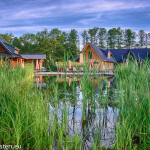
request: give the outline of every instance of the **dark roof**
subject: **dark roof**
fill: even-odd
[[[137,59],[138,61],[140,59],[145,60],[150,53],[150,49],[131,49],[130,51],[131,51],[133,55],[134,53],[134,55]]]
[[[135,56],[138,61],[140,59],[145,60],[148,54],[150,54],[150,50],[148,49],[109,49],[109,50],[114,58],[117,62],[122,62],[122,58],[126,55],[128,55],[130,53]]]
[[[9,58],[13,56],[8,53],[4,51],[3,51],[1,52],[0,53],[0,57],[9,57]]]
[[[111,56],[111,58],[108,58],[108,51],[99,47],[94,44],[90,43],[88,43],[96,52],[104,61],[113,62],[114,62],[114,60]]]
[[[4,47],[8,47],[6,48],[10,50],[8,51],[11,51],[13,54],[15,51],[15,47],[11,45],[6,42],[4,42],[2,43],[6,46]]]
[[[5,59],[5,57],[10,58],[20,58],[21,56],[17,54],[14,53],[13,55],[7,52],[3,51],[1,52],[0,53],[0,57],[4,57]]]
[[[8,51],[6,52],[0,52],[0,56],[2,57],[17,58],[24,57],[22,58],[31,59],[46,59],[46,54],[17,54],[15,53],[15,49],[20,50],[18,49],[12,45],[8,44],[2,37],[1,35],[0,37],[0,44]]]
[[[119,62],[126,53],[128,53],[129,50],[127,49],[109,49],[109,50],[116,61]]]
[[[7,43],[2,37],[2,36],[0,36],[0,43],[8,51],[8,53],[6,52],[5,53],[1,52],[1,55],[2,57],[13,57],[13,58],[20,58],[21,56],[15,53],[15,47],[14,46]],[[7,54],[6,54],[7,53]]]
[[[20,54],[23,58],[30,59],[46,59],[46,54]]]

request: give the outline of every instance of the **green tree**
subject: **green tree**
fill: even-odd
[[[115,28],[111,28],[113,29],[109,29],[107,36],[108,43],[108,47],[111,48],[115,49],[115,48],[117,44],[117,29]]]
[[[143,48],[146,44],[146,32],[145,34],[144,30],[140,30],[138,33],[139,41],[140,47]]]
[[[14,36],[12,33],[6,33],[4,34],[0,34],[3,38],[4,39],[10,44],[12,44],[12,43]]]
[[[88,42],[88,34],[86,30],[85,30],[81,33],[82,39],[82,43],[84,47]]]
[[[120,27],[116,29],[116,34],[117,44],[117,48],[120,49],[122,48],[123,40],[123,29],[122,31]]]
[[[59,28],[55,28],[51,30],[49,34],[51,36],[49,37],[57,40],[57,37],[58,39],[61,34],[61,30],[57,29]]]
[[[94,29],[89,29],[88,32],[90,36],[89,38],[91,43],[96,44],[97,44],[97,33],[99,28],[97,27],[92,28]]]
[[[38,52],[37,49],[38,51],[37,46],[36,36],[37,35],[28,33],[26,34],[25,34],[19,38],[20,40],[21,46],[22,44],[22,49],[20,49],[20,52],[23,53],[37,53]]]
[[[20,52],[23,48],[23,45],[21,43],[20,38],[16,37],[14,37],[12,44],[19,49],[20,49]]]
[[[150,33],[147,33],[146,36],[146,44],[145,42],[146,49],[150,44]]]
[[[67,43],[65,45],[67,52],[69,55],[69,59],[73,58],[79,55],[79,49],[77,47],[79,40],[79,38],[77,30],[73,29],[72,29],[69,34],[68,37]]]
[[[98,34],[99,46],[102,48],[106,48],[105,43],[106,43],[107,31],[105,28],[100,28]]]
[[[135,31],[134,33],[131,29],[126,29],[124,35],[124,37],[125,47],[129,49],[135,44],[136,35]]]

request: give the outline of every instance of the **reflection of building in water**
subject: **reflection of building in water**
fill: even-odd
[[[35,85],[33,86],[40,87],[46,87],[46,83],[43,82],[45,82],[43,76],[41,75],[39,76],[35,76]]]
[[[71,78],[69,78],[69,88],[71,85]]]
[[[108,89],[111,85],[111,82],[108,82]]]
[[[97,89],[100,83],[103,83],[103,86],[107,86],[108,88],[111,87],[111,83],[113,78],[113,76],[107,77],[103,77],[101,76],[97,79],[95,79],[91,77],[89,80],[92,84],[95,89]],[[80,90],[83,90],[81,88],[81,84],[83,84],[83,80],[81,76],[80,78],[76,77],[72,78],[74,77],[70,78],[72,77],[61,77],[57,76],[56,81],[57,82],[68,82],[69,88],[71,86],[71,82],[78,82],[79,84]],[[106,81],[107,79],[107,83]]]

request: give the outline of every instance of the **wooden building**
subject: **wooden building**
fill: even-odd
[[[26,62],[34,64],[35,68],[35,70],[43,70],[44,68],[44,62],[46,59],[46,54],[19,54],[24,58],[24,62]]]
[[[144,61],[146,59],[150,60],[150,49],[107,49],[109,50],[103,49],[93,44],[89,43],[87,43],[85,47],[83,49],[80,54],[80,58],[79,62],[81,63],[85,62],[86,63],[91,62],[96,65],[93,66],[95,66],[101,70],[109,70],[114,68],[115,61],[117,63],[125,63],[127,59],[128,55],[129,56],[131,60],[132,58],[137,60],[138,61]]]
[[[86,62],[87,63],[92,63],[97,69],[104,70],[112,70],[114,67],[114,62],[115,62],[113,58],[112,57],[111,52],[109,50],[105,50],[93,44],[89,43],[83,48],[83,49],[80,54],[80,61],[78,62],[82,63]]]
[[[0,61],[3,66],[2,62],[3,63],[2,61],[7,59],[11,64],[14,69],[17,65],[21,66],[21,68],[24,68],[24,64],[25,62],[29,62],[34,63],[35,67],[35,70],[39,70],[44,68],[43,64],[46,59],[46,54],[20,54],[19,52],[19,48],[18,50],[15,46],[11,45],[8,43],[0,36],[0,57],[1,61]]]

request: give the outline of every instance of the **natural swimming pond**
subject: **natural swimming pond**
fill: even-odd
[[[58,106],[57,111],[57,115],[59,122],[63,122],[65,116],[67,119],[67,136],[72,136],[77,133],[81,139],[82,143],[82,149],[90,149],[95,140],[101,145],[107,148],[112,146],[115,142],[116,123],[118,119],[118,114],[119,110],[116,102],[110,100],[115,94],[113,93],[117,91],[114,88],[114,77],[104,77],[100,76],[96,79],[91,77],[90,76],[86,84],[83,83],[83,77],[71,77],[49,76],[40,76],[35,78],[35,87],[42,88],[43,92],[49,91],[50,96],[49,107],[50,115],[56,116],[55,94],[57,94],[57,102]],[[56,92],[58,93],[54,93],[54,89],[52,89],[57,87]],[[86,102],[84,101],[86,97]],[[87,88],[86,90],[85,92],[85,88]]]

